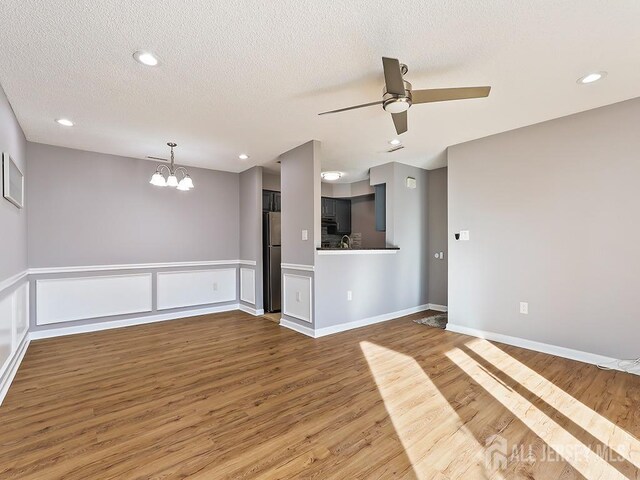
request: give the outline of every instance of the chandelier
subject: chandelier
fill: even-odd
[[[151,178],[150,183],[155,186],[163,187],[167,186],[174,187],[182,191],[187,191],[194,188],[193,182],[186,169],[183,166],[175,167],[174,162],[174,153],[173,149],[178,145],[176,143],[170,142],[166,144],[171,148],[170,166],[162,164],[158,165],[155,172]],[[182,179],[178,181],[177,173],[182,173]],[[168,175],[166,178],[163,172],[164,169]]]

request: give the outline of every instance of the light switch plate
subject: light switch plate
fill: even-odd
[[[528,314],[528,302],[520,302],[520,313],[525,315]]]
[[[412,177],[407,177],[406,180],[406,184],[407,188],[411,189],[415,189],[417,185],[416,183],[416,179]]]
[[[460,240],[463,241],[469,241],[470,237],[470,232],[467,230],[461,230],[460,233]]]
[[[302,239],[303,241],[307,241],[308,239],[308,230],[302,230]]]
[[[352,300],[352,292],[353,291],[349,290],[347,292],[347,300],[350,301]]]

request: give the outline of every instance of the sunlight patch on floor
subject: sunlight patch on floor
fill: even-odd
[[[463,423],[447,400],[440,392],[417,362],[411,357],[363,340],[360,345],[376,383],[387,411],[398,436],[418,478],[425,479],[442,478],[443,473],[447,478],[505,478],[498,473],[487,471],[485,464],[485,450]]]
[[[604,459],[595,453],[530,402],[487,372],[480,364],[459,348],[456,348],[446,353],[447,357],[466,373],[546,443],[551,448],[561,456],[579,472],[588,479],[623,479],[627,478]]]
[[[607,446],[613,449],[620,455],[640,469],[640,442],[634,437],[607,419],[585,405],[546,379],[499,348],[484,340],[477,339],[466,344],[467,347],[533,393],[562,414]],[[620,446],[625,448],[615,449]]]

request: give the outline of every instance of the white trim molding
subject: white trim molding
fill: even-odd
[[[434,304],[430,303],[429,305],[428,303],[428,310],[431,310],[441,312],[446,312],[448,311],[448,307],[445,305]]]
[[[14,275],[0,282],[0,293],[26,278],[30,272],[28,270],[24,270],[24,271]]]
[[[48,329],[43,329],[30,332],[30,339],[34,340],[99,331],[131,326],[160,322],[229,311],[238,310],[239,308],[238,304],[230,304],[228,305],[218,306],[188,310],[184,311],[157,314],[120,320],[112,320],[87,324],[83,325]]]
[[[518,347],[589,364],[605,366],[609,368],[624,371],[623,369],[618,366],[620,360],[614,358],[568,348],[544,343],[517,337],[476,329],[469,327],[448,323],[446,330],[452,332]],[[639,375],[640,372],[632,369],[627,372]]]
[[[200,261],[178,262],[151,263],[133,264],[117,264],[105,265],[83,266],[52,267],[34,268],[29,268],[28,273],[34,275],[47,274],[86,272],[116,270],[137,270],[142,269],[146,270],[153,269],[196,267],[219,266],[224,266],[246,264],[255,265],[255,261],[231,260],[216,260],[214,261]]]
[[[17,348],[5,363],[2,370],[0,373],[0,406],[2,403],[7,393],[23,359],[26,353],[31,340],[29,335],[27,332],[21,340]]]
[[[363,327],[396,319],[415,313],[428,310],[430,304],[425,304],[402,310],[379,315],[358,320],[327,327],[314,329],[314,328],[303,326],[289,320],[282,318],[280,324],[285,327],[314,338],[318,338],[329,335]]]
[[[254,260],[238,260],[238,264],[240,265],[255,266],[256,266],[256,261]]]
[[[254,316],[259,316],[264,315],[264,310],[262,309],[256,309],[247,305],[241,303],[238,305],[238,309],[246,313],[248,313]]]
[[[314,266],[312,265],[297,264],[285,263],[281,263],[281,268],[284,269],[292,270],[305,271],[313,272],[314,270]]]
[[[400,249],[344,249],[336,250],[332,249],[330,250],[316,250],[318,255],[371,255],[392,254],[396,254]]]
[[[404,316],[424,311],[429,310],[429,304],[425,304],[414,307],[362,319],[332,326],[321,328],[315,330],[315,337],[321,337],[358,328],[397,319]]]
[[[316,337],[314,329],[311,327],[304,326],[286,319],[282,317],[280,321],[280,326],[284,327],[299,333],[303,334],[312,338]]]

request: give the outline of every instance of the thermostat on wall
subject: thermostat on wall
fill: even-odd
[[[407,177],[406,182],[406,184],[407,188],[414,189],[416,188],[416,179],[412,177]]]

